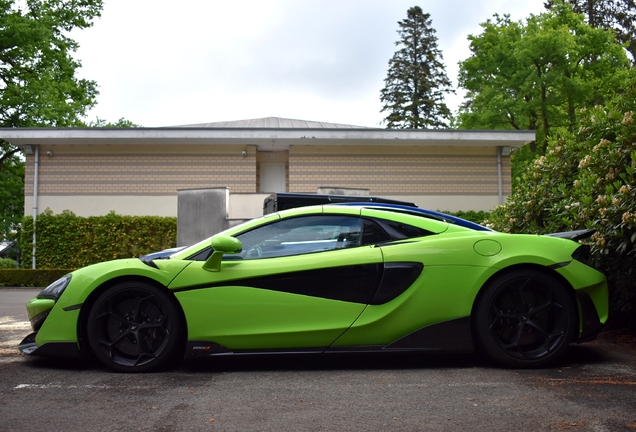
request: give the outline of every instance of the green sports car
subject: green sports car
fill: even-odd
[[[471,352],[476,350],[500,365],[511,367],[541,367],[559,358],[573,341],[593,340],[608,318],[608,295],[606,277],[589,265],[589,247],[576,241],[592,234],[589,229],[546,236],[503,234],[455,217],[411,207],[387,204],[349,204],[305,207],[273,213],[232,228],[192,246],[165,254],[99,263],[72,272],[50,285],[26,306],[33,331],[18,347],[26,354],[52,356],[93,354],[105,365],[117,371],[144,372],[172,366],[189,357],[255,353],[300,353],[430,351]]]

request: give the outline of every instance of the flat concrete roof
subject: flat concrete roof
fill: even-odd
[[[274,117],[267,117],[265,118],[249,119],[241,120],[214,122],[177,126],[178,127],[209,128],[276,128],[313,129],[380,129],[368,127],[326,122]]]
[[[291,145],[378,146],[455,146],[488,147],[499,146],[520,147],[535,140],[535,131],[493,130],[462,130],[392,129],[370,128],[299,120],[272,118],[169,127],[149,128],[0,128],[0,138],[17,146],[30,145],[102,145],[106,144],[145,145],[184,145],[188,144],[209,145],[257,145],[262,150],[287,150]]]

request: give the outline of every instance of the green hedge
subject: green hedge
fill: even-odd
[[[490,212],[480,211],[462,211],[452,212],[444,211],[443,213],[449,214],[457,217],[462,218],[475,223],[482,224],[490,218]]]
[[[17,268],[18,266],[16,261],[12,259],[8,258],[0,258],[0,269]]]
[[[69,211],[54,215],[49,209],[37,217],[36,233],[37,237],[36,260],[37,268],[55,269],[64,268],[78,268],[99,262],[134,257],[176,246],[176,217],[136,216],[124,216],[111,213],[105,216],[87,217],[79,217]],[[22,252],[22,267],[27,268],[31,266],[32,256],[33,218],[28,216],[23,219],[20,245]]]
[[[30,269],[0,269],[0,286],[11,287],[45,287],[66,274],[70,273],[72,269],[38,269],[34,270]]]

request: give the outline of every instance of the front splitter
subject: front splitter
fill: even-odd
[[[25,337],[18,346],[18,348],[22,353],[27,355],[51,357],[74,358],[81,357],[81,353],[76,342],[51,342],[38,346],[36,342],[36,338],[37,332],[34,332]]]

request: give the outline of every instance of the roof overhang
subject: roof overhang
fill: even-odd
[[[293,145],[376,146],[450,146],[491,147],[495,146],[520,147],[535,140],[535,131],[449,130],[360,129],[343,129],[305,128],[301,129],[281,128],[208,128],[176,127],[174,128],[128,128],[124,129],[108,128],[0,128],[0,138],[17,146],[32,145],[113,145],[117,144],[134,145],[256,145],[263,150],[284,150]]]

